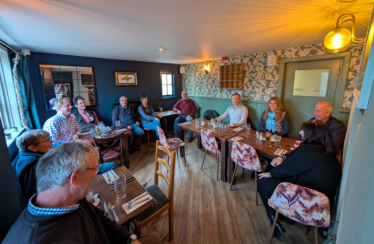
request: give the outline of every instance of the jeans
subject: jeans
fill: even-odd
[[[188,115],[180,114],[182,115],[180,115],[175,119],[174,124],[174,137],[178,138],[178,132],[179,128],[178,124],[181,123],[185,122],[187,121],[186,118]],[[188,137],[192,137],[193,135],[193,133],[192,132],[188,132]],[[189,121],[193,120],[193,117],[190,117],[188,121]]]
[[[130,130],[131,134],[129,137],[129,146],[132,146],[133,144],[137,145],[139,144],[141,140],[144,135],[144,130],[135,123],[131,125],[129,125],[133,128]]]
[[[156,134],[157,138],[158,137],[158,133],[157,126],[161,128],[160,122],[158,120],[148,121],[144,121],[146,120],[142,121],[141,121],[143,128],[152,129],[150,130],[155,130]]]
[[[100,175],[104,173],[117,168],[117,165],[115,163],[111,162],[109,163],[100,164],[99,166],[101,166],[101,168],[99,172],[98,171],[98,175]]]

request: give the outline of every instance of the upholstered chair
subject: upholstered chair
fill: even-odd
[[[217,180],[218,182],[219,164],[219,157],[220,153],[221,153],[217,142],[215,138],[212,133],[202,129],[201,132],[201,140],[202,144],[205,149],[204,157],[202,163],[201,169],[202,171],[203,167],[207,150],[215,154],[216,158],[217,166]]]
[[[185,155],[185,143],[181,140],[178,138],[173,138],[167,139],[167,138],[164,132],[161,128],[157,126],[157,128],[159,136],[159,140],[162,146],[166,147],[171,150],[175,149],[178,155],[178,151],[177,149],[181,147],[183,148],[184,153]],[[184,156],[185,166],[186,164],[186,160]]]

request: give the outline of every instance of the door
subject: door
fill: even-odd
[[[283,105],[289,116],[291,129],[288,137],[296,139],[299,138],[299,132],[301,128],[301,124],[314,116],[314,110],[315,106],[318,101],[327,101],[333,105],[340,69],[341,59],[334,59],[332,60],[328,60],[294,63],[290,63],[286,65],[285,81],[283,95]]]

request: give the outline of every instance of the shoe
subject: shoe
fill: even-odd
[[[254,170],[251,174],[251,178],[253,178],[254,180],[255,176],[255,172]]]
[[[129,154],[131,154],[131,155],[135,153],[135,152],[132,146],[129,146]]]
[[[141,145],[134,145],[133,147],[135,151],[141,151],[140,146]]]
[[[275,230],[273,236],[273,237],[277,237],[286,232],[286,231],[281,224],[277,221],[276,223]],[[274,219],[275,218],[274,215],[272,215],[270,221],[271,226],[273,225]]]
[[[188,140],[187,140],[190,144],[192,142],[193,138],[192,137],[188,137]]]
[[[289,225],[294,225],[295,223],[295,221],[291,219],[280,214],[279,215],[278,219],[283,221]]]
[[[147,182],[142,185],[144,187],[146,187],[147,186]]]

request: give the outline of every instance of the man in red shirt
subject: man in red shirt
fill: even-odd
[[[173,110],[174,111],[178,113],[180,115],[175,119],[174,126],[174,136],[178,138],[178,124],[187,121],[193,120],[193,116],[195,115],[196,111],[196,106],[193,100],[189,99],[188,97],[188,93],[184,90],[182,93],[182,99],[181,99],[174,105]],[[188,134],[188,142],[192,142],[192,135],[193,135],[190,131]]]

